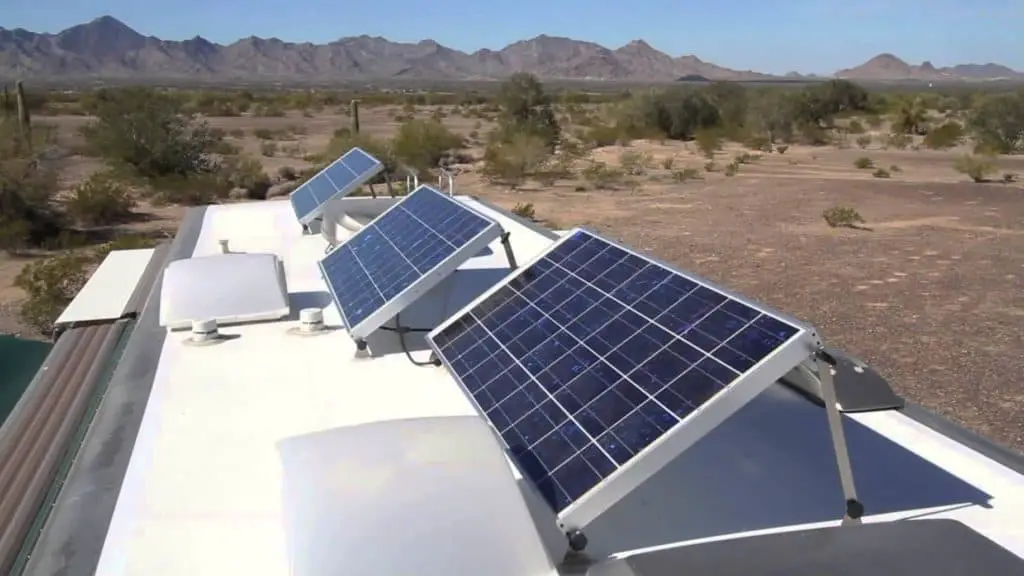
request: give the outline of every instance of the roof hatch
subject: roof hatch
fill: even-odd
[[[277,319],[288,315],[290,311],[282,264],[276,255],[264,253],[227,253],[180,260],[171,263],[164,272],[161,292],[160,325],[172,329],[189,328],[193,321],[215,320],[220,325],[235,323]]]

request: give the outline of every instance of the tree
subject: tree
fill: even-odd
[[[132,87],[116,90],[104,90],[97,94],[94,110],[98,120],[84,130],[88,143],[99,153],[117,162],[128,165],[139,175],[144,177],[187,176],[211,171],[214,167],[209,154],[213,151],[217,141],[205,123],[196,123],[182,114],[179,102],[168,95],[146,87]]]
[[[418,170],[430,170],[435,168],[448,152],[461,147],[463,143],[462,138],[448,130],[439,121],[414,119],[402,123],[392,143],[392,150],[395,156],[409,166]]]
[[[892,128],[895,133],[904,134],[914,134],[919,135],[927,133],[927,111],[920,98],[913,99],[904,99],[900,104],[894,116]]]
[[[499,120],[499,140],[508,141],[516,134],[523,133],[538,137],[552,150],[559,140],[561,131],[551,105],[551,98],[544,90],[543,84],[532,74],[524,73],[515,73],[500,87],[499,102],[502,110]]]
[[[980,146],[992,152],[1006,154],[1010,154],[1024,152],[1024,92],[993,95],[985,98],[975,107],[969,117],[968,126],[973,131]]]

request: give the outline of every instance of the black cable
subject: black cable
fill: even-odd
[[[405,328],[400,325],[400,315],[396,313],[395,321],[396,327],[382,327],[397,333],[402,350],[411,363],[417,366],[438,366],[440,362],[432,358],[426,361],[420,361],[413,358],[404,338],[406,332],[428,332],[431,330]]]
[[[399,333],[428,333],[434,329],[430,328],[418,328],[398,327],[382,326],[381,329],[387,331]]]

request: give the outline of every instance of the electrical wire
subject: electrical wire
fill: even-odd
[[[415,329],[402,327],[400,321],[400,314],[396,314],[395,321],[395,327],[381,327],[397,333],[402,350],[410,362],[416,366],[431,367],[440,366],[440,361],[433,358],[433,353],[431,358],[425,361],[417,360],[413,357],[409,349],[405,340],[405,334],[409,332],[429,332],[429,329]]]

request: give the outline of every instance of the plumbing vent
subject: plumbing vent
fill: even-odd
[[[323,320],[323,313],[321,308],[306,308],[299,311],[299,325],[293,327],[288,330],[289,334],[304,336],[311,336],[323,334],[328,332]]]
[[[209,319],[205,320],[196,320],[191,323],[191,333],[189,338],[185,340],[185,345],[198,346],[206,346],[220,343],[225,340],[218,331],[218,325],[216,320]]]
[[[212,320],[223,326],[232,323],[273,320],[289,315],[290,309],[282,264],[276,255],[267,253],[244,253],[236,252],[197,257],[172,262],[163,273],[160,301],[160,325],[173,330],[189,328],[195,320]]]

